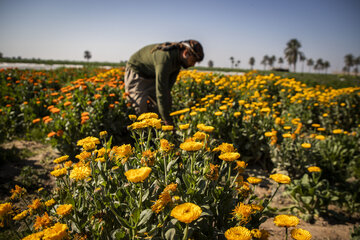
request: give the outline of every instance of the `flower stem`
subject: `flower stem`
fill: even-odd
[[[186,224],[185,233],[184,232],[183,240],[187,240],[188,238],[188,232],[189,224]]]

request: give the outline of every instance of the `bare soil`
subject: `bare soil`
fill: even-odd
[[[51,191],[54,185],[54,179],[50,176],[50,172],[54,165],[51,161],[60,156],[59,152],[50,146],[38,142],[32,141],[17,140],[9,142],[0,145],[0,203],[6,201],[10,196],[10,190],[17,184],[21,186],[28,185],[28,192],[36,194],[38,188],[43,187]],[[317,240],[350,240],[350,234],[354,226],[358,226],[360,222],[359,216],[350,216],[338,209],[334,207],[334,211],[343,216],[343,221],[336,218],[331,215],[318,217],[313,224],[300,220],[298,227],[308,230],[312,235],[312,239]],[[275,240],[284,239],[284,229],[276,226],[273,222],[273,216],[264,222],[259,228],[269,230],[271,235],[270,240]],[[293,204],[282,188],[281,188],[269,206],[280,209],[289,206]],[[276,186],[270,181],[264,180],[260,185],[255,188],[256,195],[260,197],[265,196],[269,196]],[[254,169],[248,168],[248,174],[253,176],[268,178],[268,173],[258,169]]]

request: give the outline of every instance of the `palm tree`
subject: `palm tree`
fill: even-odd
[[[208,63],[208,67],[211,68],[214,66],[214,62],[211,60],[209,60]]]
[[[296,72],[296,65],[299,54],[301,54],[303,53],[299,51],[299,49],[301,46],[300,42],[296,39],[291,39],[287,44],[287,46],[284,51],[285,55],[285,57],[290,65],[294,65],[294,72]]]
[[[270,57],[269,56],[268,63],[271,68],[272,68],[274,63],[276,60],[276,56],[274,55]]]
[[[323,65],[323,66],[325,70],[326,75],[327,74],[327,70],[330,66],[330,63],[327,61],[325,61]]]
[[[90,51],[86,50],[84,53],[84,57],[88,62],[92,56],[91,55]]]
[[[255,58],[253,57],[252,56],[249,60],[249,65],[251,66],[251,70],[253,70],[253,67],[255,63]]]
[[[314,67],[315,70],[319,70],[319,72],[324,68],[324,64],[322,59],[321,58],[317,60]]]
[[[232,55],[230,58],[231,64],[231,68],[233,68],[234,62],[234,57]]]
[[[311,72],[311,68],[314,64],[313,58],[312,60],[311,58],[307,60],[307,66],[309,66],[309,72]]]
[[[300,72],[304,72],[304,63],[306,59],[305,55],[302,53],[299,54],[300,57],[299,58],[300,62],[302,62],[302,71]]]
[[[344,60],[346,69],[347,69],[348,74],[350,73],[351,69],[351,68],[354,64],[354,56],[351,54],[347,54],[346,56],[345,54]]]
[[[280,63],[280,68],[282,68],[282,66],[283,62],[284,62],[282,57],[281,56],[278,60],[279,65]]]
[[[263,60],[261,62],[262,65],[264,65],[264,70],[266,70],[266,67],[268,63],[269,57],[270,56],[266,55],[263,57]]]

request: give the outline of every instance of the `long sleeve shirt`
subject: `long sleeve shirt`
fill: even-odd
[[[171,121],[170,114],[172,102],[171,94],[171,90],[175,82],[181,68],[180,59],[180,54],[179,49],[174,49],[167,51],[157,50],[152,53],[151,54],[151,50],[158,44],[153,44],[144,47],[135,53],[131,56],[128,62],[129,66],[137,73],[141,76],[145,78],[154,79],[155,90],[156,100],[159,112],[162,118],[167,121]]]

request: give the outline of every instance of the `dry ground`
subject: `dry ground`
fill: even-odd
[[[49,173],[53,166],[52,160],[60,156],[58,151],[47,145],[32,141],[17,140],[0,145],[0,203],[4,202],[10,195],[9,191],[17,184],[23,186],[28,184],[28,191],[35,193],[39,187],[44,187],[50,190],[54,184],[54,179],[50,177]],[[301,220],[298,227],[308,230],[312,235],[314,240],[346,240],[350,239],[350,233],[355,225],[359,225],[359,218],[357,215],[356,219],[352,218],[348,218],[344,221],[329,217],[319,217],[315,222],[311,224]],[[273,218],[269,218],[266,222],[261,225],[261,228],[268,230],[272,235],[270,240],[274,240],[283,239],[284,233],[284,229],[275,226],[273,222]],[[270,206],[280,208],[288,206],[291,202],[283,191],[279,191]],[[275,186],[269,181],[263,181],[255,190],[256,194],[260,197],[265,195],[269,195]],[[248,173],[253,176],[257,176],[267,178],[269,174],[257,169],[249,169]],[[30,185],[37,183],[36,187]]]

